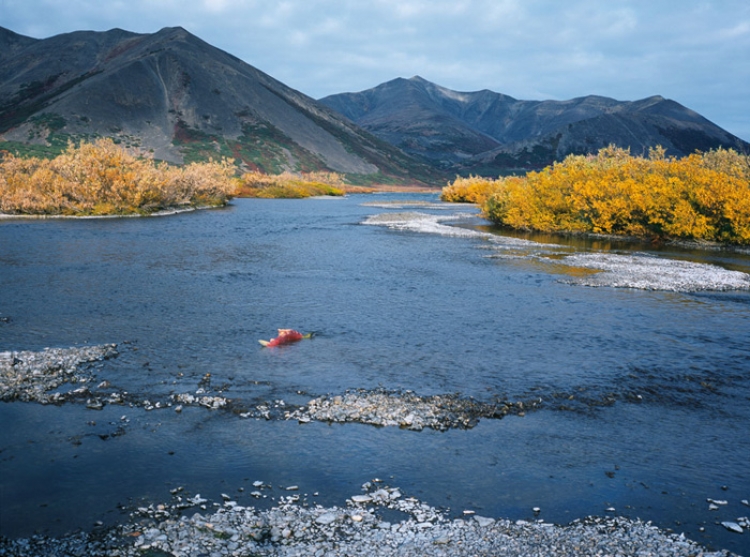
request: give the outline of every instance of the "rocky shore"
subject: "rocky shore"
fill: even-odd
[[[536,521],[512,521],[481,516],[467,509],[460,518],[451,518],[443,511],[411,497],[404,497],[399,489],[385,486],[377,479],[362,485],[362,492],[347,499],[344,506],[324,507],[308,502],[308,495],[297,495],[295,485],[284,489],[289,495],[281,497],[271,509],[263,510],[241,506],[224,494],[222,503],[210,503],[198,495],[190,497],[180,487],[173,490],[173,503],[135,509],[126,523],[111,528],[59,538],[36,537],[17,540],[0,539],[0,556],[7,557],[85,555],[93,557],[272,556],[440,556],[623,555],[727,557],[733,555],[727,551],[709,552],[696,543],[638,520],[590,517],[562,526]],[[271,488],[256,480],[257,497]]]

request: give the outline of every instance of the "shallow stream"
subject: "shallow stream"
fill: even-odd
[[[232,409],[162,408],[110,404],[98,411],[74,404],[0,403],[0,537],[53,534],[119,521],[123,508],[169,500],[176,486],[216,501],[228,493],[247,506],[267,504],[250,496],[255,480],[274,486],[276,497],[292,484],[311,501],[337,506],[375,476],[433,505],[492,516],[566,523],[581,516],[616,514],[653,521],[711,547],[750,554],[750,532],[734,535],[719,524],[750,513],[742,501],[750,498],[750,254],[742,252],[518,234],[496,231],[467,207],[440,203],[434,195],[381,194],[340,199],[238,200],[225,209],[142,219],[0,220],[0,351],[118,343],[120,356],[94,365],[90,372],[136,400],[167,401],[172,393],[205,391],[232,399]],[[537,401],[537,409],[501,419],[483,419],[472,429],[415,432],[392,427],[241,418],[241,410],[263,405],[300,405],[317,396],[380,388],[426,395],[453,394],[482,401]],[[263,348],[257,343],[288,327],[315,333],[312,339],[278,349]],[[710,512],[708,498],[728,501]]]

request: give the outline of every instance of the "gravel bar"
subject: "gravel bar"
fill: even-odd
[[[0,557],[37,555],[54,556],[162,557],[287,556],[452,556],[576,556],[587,555],[727,557],[734,554],[724,551],[710,552],[682,535],[668,533],[648,523],[631,519],[590,517],[562,526],[542,522],[512,521],[480,516],[467,511],[462,518],[449,518],[445,512],[411,497],[404,497],[399,489],[381,485],[375,480],[364,484],[362,493],[347,499],[343,507],[309,506],[296,494],[280,498],[274,507],[262,511],[239,505],[225,495],[223,503],[210,505],[198,495],[191,497],[181,495],[181,488],[174,489],[175,503],[136,509],[126,524],[92,533],[79,533],[63,538],[36,537],[16,540],[0,540]],[[384,510],[404,516],[402,520],[389,522],[379,516]],[[269,488],[256,481],[259,489]],[[196,506],[204,512],[191,512]]]

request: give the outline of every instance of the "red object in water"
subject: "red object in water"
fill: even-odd
[[[273,347],[285,344],[296,342],[301,340],[306,337],[294,329],[278,329],[278,336],[270,341],[263,341],[265,340],[258,341],[263,345],[269,347]]]

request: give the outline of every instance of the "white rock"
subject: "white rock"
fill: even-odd
[[[319,524],[326,525],[330,524],[334,522],[338,519],[338,515],[335,513],[329,512],[318,516],[314,521]]]
[[[479,526],[483,528],[492,525],[495,521],[494,519],[477,515],[476,514],[473,518],[479,525]]]
[[[374,499],[371,496],[367,495],[355,495],[351,497],[351,500],[356,503],[365,503],[370,502]]]
[[[726,521],[728,522],[724,522],[720,523],[728,530],[739,534],[742,534],[744,530],[743,529],[740,525],[735,522],[730,522]]]

